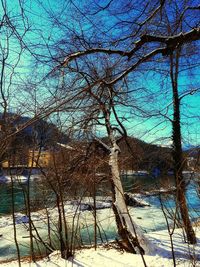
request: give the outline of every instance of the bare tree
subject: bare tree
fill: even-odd
[[[92,140],[94,139],[98,145],[103,149],[108,156],[108,162],[110,169],[110,180],[112,187],[113,209],[115,216],[119,234],[122,239],[122,243],[121,244],[125,249],[134,253],[141,253],[144,262],[143,253],[150,253],[153,251],[153,247],[136,224],[134,222],[130,215],[125,202],[124,193],[120,177],[119,160],[120,149],[119,144],[127,135],[125,128],[117,111],[118,105],[124,103],[122,100],[126,94],[125,90],[123,93],[123,86],[116,87],[112,85],[108,86],[103,83],[96,81],[101,81],[103,76],[108,80],[112,80],[112,70],[113,66],[106,65],[107,58],[103,57],[101,60],[100,57],[97,59],[103,61],[103,70],[101,66],[98,72],[93,65],[87,62],[86,62],[89,72],[87,73],[77,69],[77,75],[82,78],[81,84],[82,88],[76,107],[76,114],[83,114],[77,122],[83,133],[87,135],[87,138]],[[103,132],[105,130],[108,141],[106,144],[98,135],[98,129],[100,126]]]
[[[110,1],[106,6],[102,6],[96,3],[91,4],[90,10],[84,6],[78,7],[74,0],[69,1],[80,17],[80,24],[83,28],[84,23],[91,26],[92,30],[87,32],[81,28],[80,32],[74,28],[71,32],[69,26],[64,26],[60,20],[57,20],[57,25],[63,31],[67,29],[71,34],[71,40],[74,40],[73,46],[69,46],[69,41],[64,39],[60,40],[61,50],[60,64],[54,70],[61,68],[69,69],[74,68],[84,73],[87,73],[87,66],[84,71],[85,58],[87,58],[95,64],[94,54],[107,54],[114,62],[120,62],[120,68],[116,68],[115,74],[109,79],[105,76],[100,79],[97,78],[87,89],[93,94],[91,89],[94,87],[110,88],[119,83],[126,77],[130,77],[137,70],[144,68],[151,69],[153,60],[161,61],[172,58],[173,53],[176,53],[177,49],[184,47],[189,43],[198,42],[200,35],[199,21],[198,14],[200,7],[189,1],[179,5],[174,1],[163,1],[150,5],[146,2],[141,3],[130,1],[124,5],[121,1],[115,7],[116,1]],[[182,189],[177,189],[177,197],[179,200],[182,217],[189,242],[195,243],[194,233],[191,227],[189,216],[185,214],[186,208],[186,201],[183,205],[184,194],[183,189],[183,177],[180,178],[182,168],[181,143],[179,112],[179,104],[176,97],[174,76],[172,78],[175,108],[174,113],[173,135],[174,147],[174,158],[176,173],[176,178],[179,186],[181,179]],[[112,14],[113,20],[109,24],[106,19],[108,14]],[[108,116],[110,111],[107,111],[104,117]],[[121,4],[120,11],[116,8]],[[112,31],[117,33],[109,36]],[[111,141],[112,145],[115,146],[115,141]],[[136,5],[139,12],[135,12]],[[105,32],[102,27],[107,27]],[[111,130],[108,131],[113,134]],[[176,10],[179,10],[177,14]],[[182,210],[184,205],[184,211]]]
[[[187,237],[188,242],[195,244],[196,240],[195,234],[191,224],[188,212],[186,201],[185,193],[186,187],[185,180],[183,176],[184,161],[183,157],[182,146],[181,130],[180,119],[180,103],[181,99],[178,92],[178,75],[179,67],[180,53],[179,49],[175,52],[175,56],[171,55],[170,60],[170,75],[172,84],[173,94],[173,110],[174,108],[172,125],[173,129],[172,137],[173,143],[173,151],[174,169],[174,173],[176,182],[177,192],[177,201],[180,211],[184,227]]]

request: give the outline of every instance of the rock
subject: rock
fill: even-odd
[[[77,201],[73,201],[70,203],[74,206],[78,206],[79,210],[82,211],[89,211],[94,210],[94,206],[93,203],[85,203],[87,202],[80,203]],[[102,202],[98,201],[97,203],[96,201],[96,210],[104,209],[109,208],[110,208],[112,204],[109,200],[109,202]]]
[[[133,195],[129,193],[124,193],[124,194],[126,205],[136,207],[143,207],[150,206],[149,204],[141,200],[141,201],[135,199]]]
[[[18,216],[15,220],[16,224],[28,223],[29,221],[29,220],[28,216],[24,216],[26,215],[19,217]]]

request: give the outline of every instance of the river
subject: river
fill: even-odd
[[[129,176],[123,175],[121,178],[124,189],[126,192],[135,193],[141,193],[150,192],[162,189],[170,188],[174,186],[175,184],[173,176],[161,176],[156,178],[151,176],[146,175],[142,176],[128,175]],[[34,174],[34,179],[31,178],[29,182],[30,193],[30,197],[32,205],[37,209],[38,207],[43,208],[43,203],[46,207],[47,202],[50,205],[54,203],[55,197],[53,192],[46,184],[42,182],[42,177],[39,175],[35,176]],[[197,182],[197,175],[190,177],[189,175],[187,178],[188,183],[187,187],[186,196],[188,201],[188,205],[190,210],[194,214],[194,210],[200,211],[200,186]],[[11,183],[0,183],[0,215],[4,215],[12,213],[12,187]],[[15,180],[13,188],[13,193],[15,205],[15,210],[24,212],[25,208],[25,203],[24,199],[28,188],[27,185],[27,181],[20,182]],[[107,181],[100,185],[99,192],[97,188],[97,195],[110,193],[110,187]],[[151,196],[143,196],[151,205],[160,206],[160,200],[157,195],[152,196],[149,194]],[[168,198],[163,198],[168,204],[166,205],[173,205],[173,200],[168,193]],[[66,185],[66,192],[68,192],[68,189]]]
[[[134,193],[139,199],[144,200],[150,204],[150,207],[143,208],[139,207],[130,208],[130,212],[137,224],[146,232],[161,230],[166,228],[166,222],[161,209],[160,198],[157,193],[160,189],[163,191],[174,186],[174,181],[172,176],[154,178],[149,176],[129,176],[121,176],[124,189],[127,192]],[[55,194],[47,186],[43,181],[40,175],[30,179],[30,196],[32,208],[32,218],[41,235],[45,237],[47,234],[46,218],[44,218],[45,210],[37,212],[38,208],[40,210],[45,207],[52,207],[49,209],[53,225],[52,231],[56,230],[58,214],[55,208]],[[13,231],[12,218],[10,215],[12,210],[11,206],[12,200],[12,188],[11,183],[0,183],[0,260],[3,260],[16,257],[16,248],[13,239]],[[27,182],[20,183],[15,181],[13,189],[17,223],[18,240],[20,244],[21,255],[29,255],[29,241],[26,223],[19,222],[25,211],[24,199],[28,188]],[[116,228],[113,213],[111,208],[100,210],[97,211],[98,222],[99,226],[102,230],[101,236],[97,235],[98,242],[110,240],[116,237]],[[186,193],[190,215],[193,220],[200,218],[200,201],[199,186],[197,176],[187,178],[188,183]],[[92,242],[94,235],[94,219],[92,211],[81,211],[79,215],[80,235],[83,243],[87,244]],[[174,210],[175,205],[174,198],[174,194],[162,193],[162,202],[168,212]],[[98,197],[104,202],[105,194],[110,194],[110,188],[108,182],[104,181],[97,190]],[[74,214],[73,205],[66,205],[66,213],[68,221]],[[73,188],[68,185],[65,185],[67,194]],[[40,248],[41,251],[45,252],[45,248]],[[67,199],[70,200],[71,196],[67,196]]]

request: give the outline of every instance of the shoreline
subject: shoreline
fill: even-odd
[[[98,246],[96,251],[93,247],[81,248],[76,250],[74,257],[67,260],[62,259],[59,251],[55,251],[50,254],[46,257],[43,258],[39,257],[35,264],[29,260],[31,258],[23,257],[21,262],[22,266],[27,267],[29,266],[34,267],[38,266],[43,267],[54,266],[63,267],[63,266],[86,267],[93,266],[98,267],[102,267],[105,263],[109,266],[121,267],[123,266],[132,267],[134,262],[135,266],[142,267],[143,263],[139,254],[134,254],[130,253],[120,250],[115,242],[111,242],[104,246]],[[144,259],[149,267],[161,266],[170,267],[174,266],[171,252],[169,234],[167,230],[161,230],[163,231],[151,232],[146,235],[153,243],[157,248],[156,254],[152,256],[144,255]],[[182,235],[182,229],[176,229],[173,235],[175,257],[177,262],[177,266],[183,267],[187,267],[191,266],[192,262],[200,263],[200,244],[195,245],[189,245],[183,242]],[[1,261],[0,264],[1,267],[18,267],[18,260],[10,260],[8,261]],[[195,228],[198,240],[200,240],[200,228]],[[196,258],[191,259],[192,255],[196,255]],[[197,264],[194,266],[198,266]]]

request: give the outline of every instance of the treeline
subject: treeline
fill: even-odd
[[[9,158],[16,165],[26,165],[28,161],[28,154],[29,150],[53,151],[58,153],[61,149],[67,153],[72,153],[69,148],[71,147],[72,151],[78,148],[86,151],[92,144],[97,154],[104,155],[103,151],[104,151],[103,147],[94,140],[86,141],[79,138],[71,138],[67,135],[59,130],[55,125],[44,120],[40,120],[16,134],[12,139],[4,154],[2,156],[1,163]],[[169,170],[173,170],[172,148],[170,147],[148,143],[136,138],[128,136],[120,143],[120,166],[121,170],[145,170],[151,172],[156,168],[160,169],[161,174],[167,174]],[[189,169],[188,158],[193,158],[193,163],[191,164],[198,166],[199,150],[197,146],[184,151],[185,164],[184,165],[185,170]],[[12,122],[13,127],[17,127],[18,125],[30,120],[30,117],[22,117],[12,114],[10,121],[13,117],[17,117]],[[105,137],[101,138],[103,142],[108,143],[108,138]],[[106,163],[104,167],[106,170]]]

